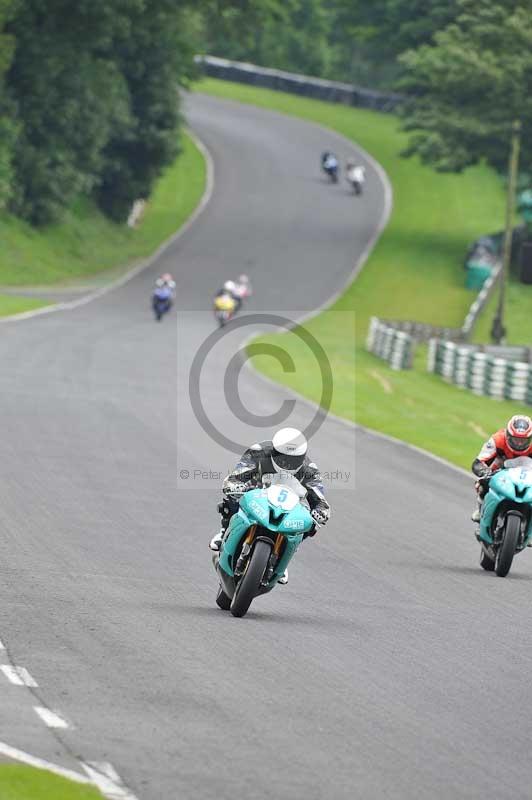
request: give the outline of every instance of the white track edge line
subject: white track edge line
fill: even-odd
[[[38,684],[33,678],[25,667],[12,665],[11,663],[6,665],[0,665],[0,669],[4,674],[5,676],[13,685],[24,686],[31,688],[37,688]]]
[[[195,132],[186,127],[187,133],[191,138],[204,158],[206,167],[206,178],[205,189],[199,203],[181,227],[164,242],[158,248],[148,259],[116,280],[79,299],[52,304],[38,309],[0,318],[0,324],[21,321],[47,314],[63,311],[70,311],[87,304],[126,284],[142,272],[152,266],[162,254],[188,231],[204,210],[210,201],[214,188],[214,162],[208,149]]]
[[[111,764],[104,762],[86,762],[80,761],[82,766],[91,781],[108,800],[137,800],[136,796],[125,786]]]
[[[90,784],[91,782],[89,778],[70,769],[64,768],[40,758],[31,755],[23,751],[17,749],[5,743],[0,742],[0,754],[13,760],[21,762],[33,767],[51,772],[57,775],[82,784]]]
[[[33,706],[34,710],[47,727],[57,729],[67,729],[70,727],[67,721],[65,720],[59,715],[47,708],[42,706]]]

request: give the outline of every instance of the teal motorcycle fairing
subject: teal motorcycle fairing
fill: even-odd
[[[492,545],[494,541],[492,536],[493,524],[497,517],[499,511],[505,511],[512,509],[520,511],[524,517],[528,519],[528,525],[524,539],[523,546],[527,545],[532,535],[532,514],[530,513],[532,505],[532,459],[521,458],[505,462],[505,467],[494,474],[489,481],[489,488],[483,503],[480,524],[480,539],[487,544]]]
[[[218,559],[217,568],[227,593],[231,596],[235,588],[235,577],[234,572],[237,559],[241,551],[243,542],[250,527],[256,524],[258,537],[266,536],[274,540],[278,534],[282,534],[285,540],[285,545],[272,577],[263,591],[269,591],[284,572],[303,539],[304,534],[312,528],[314,524],[309,508],[301,502],[301,497],[288,486],[281,484],[275,484],[267,488],[261,488],[248,491],[241,497],[239,511],[233,515]]]

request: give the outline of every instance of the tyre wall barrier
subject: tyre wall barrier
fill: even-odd
[[[518,347],[473,346],[433,338],[429,343],[427,367],[429,371],[442,376],[445,381],[470,390],[475,394],[500,399],[512,400],[532,405],[532,348]]]
[[[408,320],[392,320],[379,318],[380,322],[398,331],[404,332],[410,335],[417,342],[427,342],[433,338],[454,339],[458,340],[462,338],[462,329],[431,325],[430,323],[425,323]]]
[[[196,55],[195,62],[208,76],[301,95],[312,98],[375,110],[382,112],[394,112],[402,101],[402,96],[396,93],[388,93],[365,88],[350,84],[331,81],[279,70],[266,68],[243,62],[237,62],[207,55]]]
[[[376,317],[372,316],[366,341],[366,347],[368,351],[387,362],[395,370],[408,369],[412,367],[415,348],[415,340],[413,336],[403,331],[398,330]]]

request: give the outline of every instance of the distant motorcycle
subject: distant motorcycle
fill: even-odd
[[[363,166],[348,165],[346,172],[346,179],[351,188],[353,193],[357,196],[362,196],[365,179],[365,170]]]
[[[337,183],[339,178],[339,164],[338,160],[334,154],[330,153],[323,153],[321,160],[321,165],[322,169],[328,177],[332,183]]]
[[[232,518],[220,551],[213,555],[213,562],[220,581],[216,602],[221,609],[230,610],[234,617],[243,617],[247,612],[254,598],[271,591],[277,584],[306,534],[315,526],[306,497],[307,491],[295,477],[285,474],[263,475],[263,487],[246,491],[244,487],[239,493],[239,510]]]
[[[363,185],[360,181],[354,180],[352,180],[348,178],[348,183],[349,183],[354,194],[358,196],[362,194],[363,190]]]
[[[237,302],[235,298],[228,294],[223,294],[215,297],[214,302],[214,315],[220,328],[227,324],[232,318],[236,312],[237,308]]]
[[[152,308],[157,321],[161,321],[162,317],[169,311],[172,305],[172,290],[164,285],[163,287],[157,287],[152,296]]]
[[[480,566],[485,570],[494,572],[501,577],[505,577],[510,570],[514,556],[528,546],[532,536],[532,458],[520,457],[504,461],[504,468],[498,471],[489,478],[489,487],[482,506],[479,535],[481,546]]]

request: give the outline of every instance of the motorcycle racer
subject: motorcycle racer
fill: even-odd
[[[162,288],[166,287],[170,290],[173,296],[175,295],[176,287],[176,283],[171,274],[166,273],[156,280],[156,288]]]
[[[525,415],[514,415],[508,422],[506,427],[497,431],[485,442],[472,465],[472,471],[479,479],[476,484],[477,496],[477,506],[474,511],[471,518],[473,522],[480,522],[482,502],[486,493],[488,480],[493,473],[502,468],[505,460],[524,456],[532,458],[532,419]]]
[[[235,290],[237,298],[241,301],[251,296],[252,294],[252,288],[250,283],[249,278],[246,274],[241,274],[236,282],[235,281],[236,286]]]
[[[334,153],[326,151],[322,154],[321,159],[321,164],[323,171],[331,177],[337,175],[339,167],[339,163],[338,159]]]
[[[236,301],[238,300],[237,295],[237,285],[234,281],[230,280],[226,280],[223,285],[221,289],[217,291],[214,297],[216,298],[224,296],[230,296]]]
[[[271,441],[264,441],[253,445],[244,452],[235,468],[224,480],[222,490],[223,498],[218,508],[222,518],[221,529],[212,539],[209,546],[213,551],[219,551],[232,516],[238,511],[240,497],[247,491],[261,486],[263,475],[276,473],[293,475],[307,489],[307,498],[315,524],[321,526],[326,524],[330,515],[330,506],[325,498],[322,477],[316,464],[310,461],[307,453],[308,445],[304,434],[293,428],[285,428],[278,431]],[[286,585],[288,580],[287,571],[278,582]],[[315,526],[306,536],[313,536],[317,530]]]
[[[365,182],[365,166],[357,165],[354,159],[348,159],[346,163],[346,177],[349,183],[358,185],[361,189]]]

